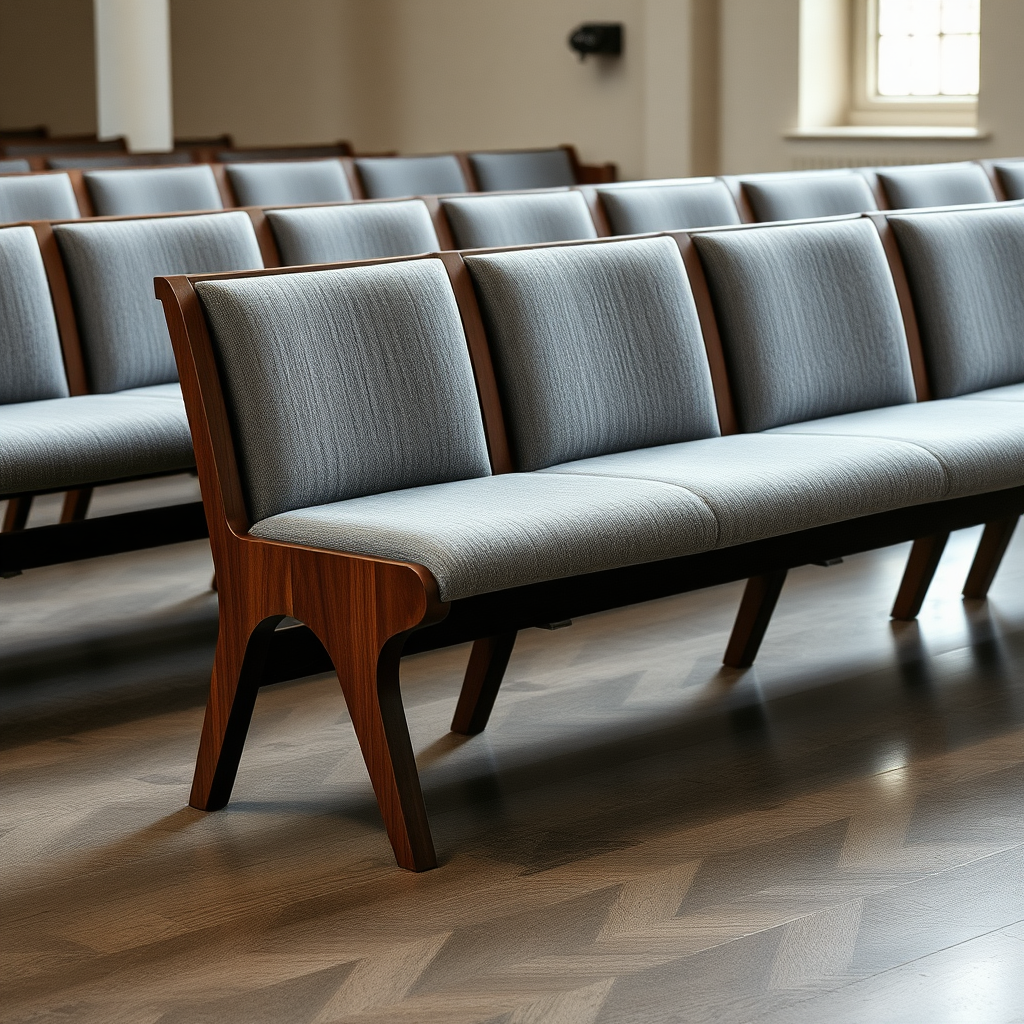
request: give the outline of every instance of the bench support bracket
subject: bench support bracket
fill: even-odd
[[[1008,546],[1020,516],[1012,516],[1007,518],[991,522],[987,524],[963,589],[963,598],[979,600],[985,599]]]
[[[512,652],[517,635],[516,630],[479,639],[474,642],[457,707],[451,726],[453,732],[469,735],[474,735],[483,731],[486,726]]]
[[[748,580],[723,661],[728,668],[747,668],[753,664],[787,576],[786,569],[753,577]]]
[[[911,552],[891,614],[892,618],[899,621],[910,621],[916,618],[920,611],[949,537],[949,532],[942,532],[914,540]]]

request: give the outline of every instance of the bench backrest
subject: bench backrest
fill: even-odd
[[[147,214],[223,209],[223,203],[212,168],[208,164],[183,167],[96,171],[85,171],[84,178],[96,213],[101,216],[135,216]]]
[[[29,226],[0,229],[0,404],[35,401],[64,397],[69,393],[64,371],[60,342],[46,274],[34,231]]]
[[[693,240],[705,269],[728,366],[740,426],[748,432],[832,415],[915,401],[915,392],[906,336],[895,287],[878,233],[867,218],[831,222],[743,229],[695,234]]]
[[[191,164],[192,158],[188,151],[173,151],[165,153],[137,154],[123,154],[113,153],[102,155],[62,155],[47,158],[46,163],[50,169],[106,169]]]
[[[740,217],[734,201],[727,187],[720,181],[699,182],[601,188],[598,192],[613,234],[630,234],[734,224],[740,223]]]
[[[945,398],[1024,381],[1024,206],[1018,205],[888,217],[897,240],[913,296],[933,398]]]
[[[490,468],[472,369],[459,311],[442,261],[425,259],[386,265],[199,283],[195,286],[205,310],[221,374],[249,515],[254,522],[281,512],[409,487],[486,476]]]
[[[403,256],[439,250],[440,246],[428,209],[421,199],[395,202],[379,202],[267,211],[267,218],[271,225],[284,266]]]
[[[201,216],[97,221],[56,225],[53,229],[60,247],[73,299],[91,390],[103,393],[176,381],[177,373],[160,304],[154,299],[153,280],[156,276],[262,268],[263,264],[252,223],[245,213],[239,211]]]
[[[739,179],[756,220],[762,222],[824,217],[866,212],[878,209],[875,198],[865,178],[856,172],[839,170],[823,172],[800,172],[784,175],[766,175]]]
[[[451,229],[457,248],[498,247],[593,238],[597,237],[597,231],[585,199],[578,191],[517,194],[443,199],[441,204]]]
[[[13,222],[17,221],[78,218],[81,214],[69,176],[65,174],[30,174],[21,176],[0,177],[0,222]]]
[[[495,152],[476,152],[467,155],[481,191],[503,191],[571,186],[576,183],[576,175],[568,152],[563,146],[554,149]]]
[[[240,205],[247,206],[348,201],[353,198],[349,184],[341,164],[337,159],[300,161],[241,162],[230,164],[226,168],[228,179]]]
[[[465,192],[469,189],[459,161],[453,154],[433,156],[405,157],[358,158],[354,161],[362,182],[365,194],[369,198],[392,198],[421,195]]]
[[[24,159],[0,159],[0,174],[21,173],[28,172],[32,169],[29,161]]]
[[[280,160],[294,160],[335,158],[349,154],[352,150],[346,142],[338,142],[333,144],[304,146],[223,149],[215,152],[215,160],[220,163],[261,162]]]
[[[997,199],[989,177],[981,166],[975,163],[960,163],[876,168],[875,172],[884,190],[891,210],[993,202]]]
[[[1024,160],[996,162],[994,165],[1005,194],[1008,200],[1015,200],[1024,199]]]
[[[529,471],[596,455],[717,435],[719,430],[710,374],[697,315],[678,247],[671,238],[656,238],[465,256],[478,295],[494,361],[516,468]]]

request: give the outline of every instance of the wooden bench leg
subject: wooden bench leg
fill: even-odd
[[[723,661],[726,666],[734,668],[747,668],[753,664],[787,576],[786,569],[760,576],[753,577],[748,580]]]
[[[86,518],[93,491],[92,486],[68,491],[65,495],[59,523],[67,523],[80,521]]]
[[[1018,521],[1018,515],[986,524],[983,535],[963,589],[963,598],[981,600],[985,599],[1008,546]]]
[[[462,688],[451,726],[453,732],[469,735],[478,734],[485,729],[492,710],[517,637],[516,631],[478,639],[473,645]]]
[[[253,630],[233,626],[221,619],[209,696],[189,804],[199,809],[211,811],[220,809],[228,803],[255,703],[274,629],[284,616],[280,615],[266,619]]]
[[[33,495],[23,495],[8,500],[1,532],[16,532],[24,529],[32,506]]]
[[[915,540],[912,549],[891,614],[892,619],[902,621],[910,621],[916,618],[922,606],[950,534],[946,532]]]

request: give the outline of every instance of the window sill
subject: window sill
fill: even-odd
[[[928,141],[941,140],[954,140],[958,141],[973,140],[985,140],[991,137],[990,132],[974,127],[952,126],[827,126],[808,129],[799,129],[786,133],[783,137],[789,140],[831,140],[838,139],[861,140],[895,140],[899,141],[916,140]]]

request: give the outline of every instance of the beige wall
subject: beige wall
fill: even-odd
[[[91,134],[96,131],[95,71],[91,0],[0,0],[0,127],[15,128],[46,124],[56,134]]]

